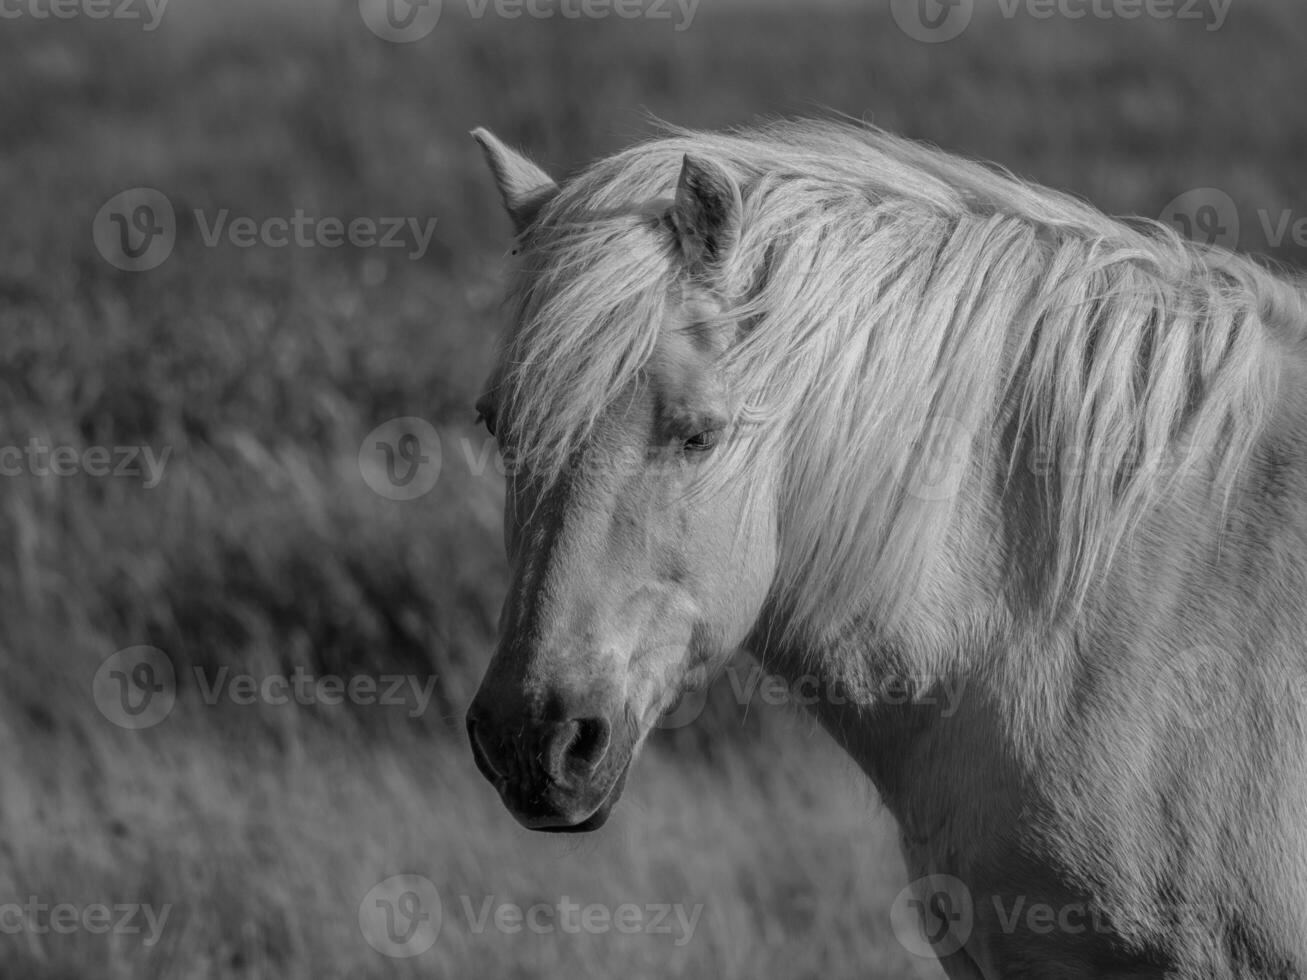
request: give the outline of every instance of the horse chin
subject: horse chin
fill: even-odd
[[[540,832],[565,834],[590,832],[602,828],[606,823],[613,807],[620,797],[624,787],[633,757],[629,756],[623,764],[612,782],[588,815],[581,818],[563,813],[529,814],[513,809],[513,816],[527,829]]]
[[[598,830],[605,825],[611,810],[611,804],[605,802],[589,817],[579,823],[563,825],[554,825],[548,824],[536,826],[529,824],[523,824],[529,829],[544,833],[565,834],[586,833]]]

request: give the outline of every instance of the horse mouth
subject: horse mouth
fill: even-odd
[[[597,803],[578,806],[575,800],[557,801],[557,790],[547,792],[548,802],[537,795],[526,806],[520,803],[512,787],[505,785],[496,786],[506,807],[524,828],[538,832],[566,834],[591,832],[599,829],[605,825],[615,804],[621,796],[633,758],[628,756],[609,785],[596,795],[593,791],[583,794],[593,799],[597,797]]]

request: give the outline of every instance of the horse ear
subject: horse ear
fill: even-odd
[[[515,233],[520,234],[536,217],[543,206],[558,193],[559,187],[543,170],[520,154],[508,147],[486,129],[478,128],[470,133],[481,147],[497,185],[503,203],[513,223]]]
[[[697,269],[720,262],[737,239],[740,216],[743,207],[739,189],[733,178],[717,164],[687,154],[684,158],[670,215],[682,253],[691,268]]]

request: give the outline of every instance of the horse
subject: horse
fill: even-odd
[[[896,822],[927,949],[951,978],[1307,977],[1307,433],[1307,289],[1286,271],[1184,238],[1160,221],[1118,218],[1006,172],[848,120],[787,120],[719,133],[668,128],[559,184],[484,129],[475,132],[515,231],[507,305],[512,320],[477,408],[510,465],[503,528],[512,573],[495,651],[466,717],[474,760],[521,825],[546,832],[586,832],[603,826],[656,719],[742,648],[788,679],[816,679],[811,711],[872,782]],[[894,677],[963,691],[955,711],[941,712],[938,697],[879,697]]]

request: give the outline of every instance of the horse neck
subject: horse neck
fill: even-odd
[[[810,706],[823,725],[875,783],[908,842],[933,837],[941,820],[1000,830],[1016,813],[1031,771],[1072,732],[1091,661],[1115,650],[1114,672],[1146,689],[1150,660],[1140,649],[1147,641],[1153,657],[1167,652],[1193,625],[1185,609],[1206,609],[1205,637],[1233,651],[1242,649],[1241,618],[1232,608],[1241,601],[1264,621],[1289,616],[1272,601],[1282,586],[1267,569],[1286,567],[1268,558],[1285,534],[1249,535],[1229,532],[1249,524],[1307,526],[1297,487],[1307,487],[1307,428],[1307,360],[1298,354],[1284,360],[1274,413],[1228,503],[1213,499],[1201,466],[1145,516],[1129,542],[1075,605],[1054,613],[1048,592],[1052,560],[1038,475],[1018,466],[1014,478],[978,473],[962,490],[945,547],[931,557],[909,607],[891,628],[865,617],[823,637],[781,629],[785,617],[774,610],[753,645],[768,668],[817,693]],[[1267,500],[1264,487],[1294,488]]]
[[[905,747],[939,721],[952,717],[985,662],[985,651],[1012,634],[1011,598],[1002,556],[992,544],[1001,537],[1000,481],[991,473],[976,471],[960,490],[956,507],[948,508],[950,526],[937,553],[927,556],[918,588],[891,625],[877,623],[869,613],[823,635],[797,628],[786,619],[784,596],[769,605],[748,644],[767,669],[785,677],[793,689],[816,690],[811,707],[821,723],[872,778],[888,801],[901,781]]]

